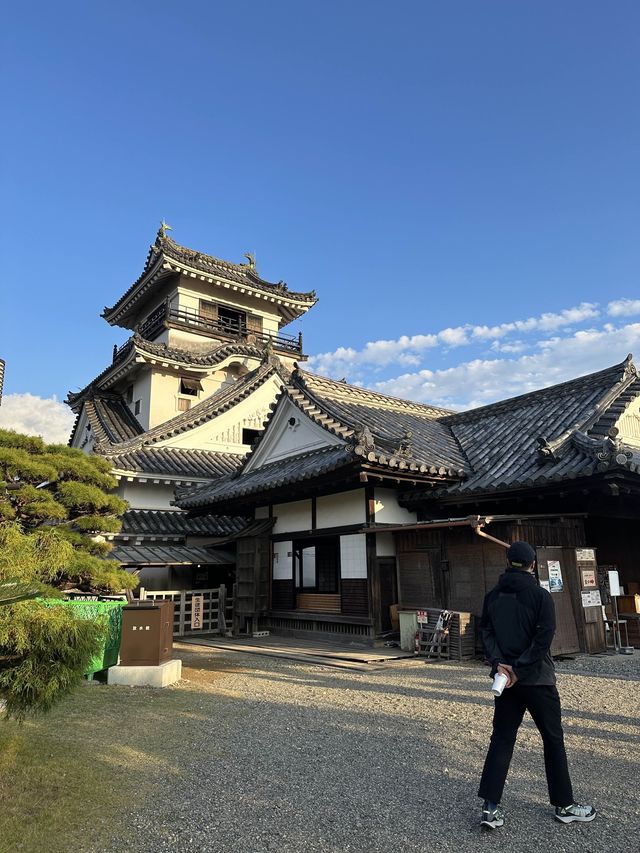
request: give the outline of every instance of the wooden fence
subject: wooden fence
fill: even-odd
[[[230,633],[233,623],[233,596],[228,596],[225,585],[218,588],[189,590],[147,590],[140,587],[139,594],[140,600],[170,600],[174,602],[174,637],[180,637],[214,633],[224,635]],[[194,598],[198,599],[194,608]]]

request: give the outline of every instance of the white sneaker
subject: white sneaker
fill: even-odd
[[[574,803],[564,807],[556,807],[555,814],[555,819],[563,823],[580,822],[590,822],[596,817],[596,811],[592,806]]]

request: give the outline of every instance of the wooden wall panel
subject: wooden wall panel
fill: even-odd
[[[291,610],[295,608],[295,592],[293,579],[285,580],[273,580],[272,584],[271,610]]]
[[[350,615],[369,616],[369,608],[368,583],[367,579],[342,579],[341,584],[341,612],[346,615]]]
[[[443,607],[442,594],[435,581],[434,574],[434,566],[439,569],[440,559],[440,548],[414,552],[403,552],[398,555],[398,568],[399,604],[401,608],[412,608]]]

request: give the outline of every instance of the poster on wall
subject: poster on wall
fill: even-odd
[[[582,588],[585,589],[597,589],[597,578],[595,569],[581,569]]]
[[[562,592],[564,588],[560,562],[556,559],[547,561],[549,580],[549,589],[551,593]]]
[[[547,591],[550,592],[550,585],[548,580],[539,579],[539,583],[540,587],[541,587]]]
[[[581,593],[582,601],[582,605],[584,608],[594,606],[601,606],[602,603],[599,589],[594,591],[584,592]]]

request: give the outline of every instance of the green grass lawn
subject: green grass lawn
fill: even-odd
[[[161,690],[84,685],[46,716],[20,724],[0,719],[0,852],[22,850],[31,853],[109,849],[109,840],[122,825],[121,812],[135,807],[149,796],[155,779],[181,775],[180,756],[189,733],[189,721],[198,715],[193,689],[185,688]]]

